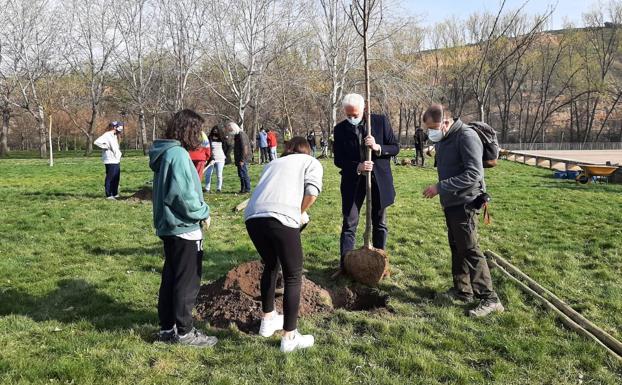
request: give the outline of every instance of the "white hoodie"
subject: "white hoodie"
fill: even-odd
[[[120,150],[119,144],[114,130],[106,132],[94,141],[95,145],[103,150],[102,153],[102,160],[104,164],[116,164],[120,163],[121,158],[122,154]]]

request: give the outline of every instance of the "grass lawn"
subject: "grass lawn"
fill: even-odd
[[[520,384],[622,384],[622,367],[594,343],[562,327],[552,314],[527,297],[495,270],[492,278],[508,311],[484,320],[473,320],[463,316],[464,308],[435,302],[434,292],[446,289],[450,282],[450,262],[443,217],[437,200],[423,200],[421,190],[436,178],[433,168],[394,167],[398,199],[387,215],[390,231],[388,248],[394,273],[380,288],[391,296],[392,315],[339,310],[332,315],[301,319],[300,330],[315,334],[317,347],[285,356],[278,351],[279,338],[263,339],[231,330],[211,330],[208,325],[202,327],[222,340],[214,349],[201,350],[150,343],[157,328],[156,302],[162,261],[161,245],[152,228],[150,204],[103,200],[103,167],[98,158],[59,158],[52,169],[39,159],[0,159],[0,383],[5,384]],[[622,339],[622,185],[582,185],[552,179],[552,172],[504,161],[498,168],[487,171],[489,191],[493,197],[493,225],[481,227],[481,247],[498,252],[613,335]],[[212,281],[237,264],[257,258],[240,216],[230,210],[244,198],[233,194],[240,188],[234,167],[225,167],[225,193],[205,196],[213,211],[212,228],[205,238],[204,281]],[[311,223],[304,233],[305,265],[311,278],[324,284],[337,264],[340,221],[339,174],[331,162],[325,162],[325,191],[311,211]],[[137,155],[122,162],[121,193],[128,196],[152,177],[145,158]],[[252,180],[256,183],[261,167],[251,167]]]

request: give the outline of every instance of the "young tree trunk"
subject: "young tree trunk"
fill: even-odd
[[[86,139],[87,139],[85,153],[85,157],[91,154],[93,149],[92,138],[95,131],[98,116],[98,112],[96,106],[92,104],[91,113],[91,118],[89,124],[87,128]]]
[[[36,120],[38,125],[39,137],[39,147],[40,157],[44,159],[48,156],[47,145],[48,133],[45,124],[45,117],[44,110],[43,106],[39,106],[37,111]]]
[[[149,145],[147,137],[147,135],[145,117],[144,109],[140,108],[138,116],[139,125],[138,123],[142,147],[144,155],[148,154]]]
[[[2,127],[0,133],[0,157],[7,156],[9,151],[8,144],[8,134],[10,118],[10,110],[6,108],[2,110]]]

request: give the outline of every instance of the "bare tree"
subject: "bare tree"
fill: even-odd
[[[329,84],[328,105],[328,121],[329,133],[336,124],[337,111],[341,100],[346,79],[352,69],[359,63],[362,53],[360,41],[346,11],[347,6],[345,0],[319,0],[320,5],[317,16],[318,23],[314,23],[314,28],[325,64]]]
[[[46,110],[45,101],[40,92],[45,83],[50,81],[58,64],[58,48],[59,18],[47,0],[34,0],[28,3],[17,0],[7,0],[5,9],[6,15],[6,23],[3,27],[4,33],[8,38],[7,43],[13,62],[11,66],[16,71],[13,75],[17,83],[19,95],[12,103],[26,111],[33,117],[37,125],[39,144],[39,153],[42,158],[47,157],[47,145]]]
[[[586,26],[586,48],[583,52],[583,58],[585,62],[585,73],[586,79],[593,91],[587,94],[585,100],[585,118],[583,124],[583,142],[588,142],[592,133],[597,119],[599,107],[606,110],[604,117],[600,120],[600,124],[594,140],[598,140],[612,113],[622,98],[622,88],[619,84],[609,79],[609,75],[616,59],[619,55],[622,27],[622,4],[618,1],[610,1],[607,7],[599,7],[584,15],[584,19]],[[595,62],[596,66],[590,63]]]
[[[149,142],[147,138],[146,115],[148,101],[152,96],[154,89],[153,84],[156,79],[159,62],[162,57],[163,33],[157,8],[148,0],[123,0],[120,4],[120,11],[118,15],[118,29],[121,37],[120,54],[121,59],[117,66],[117,72],[123,80],[123,87],[127,92],[133,108],[138,116],[138,135],[143,152],[147,153],[149,146]]]
[[[485,120],[485,107],[489,100],[491,89],[495,81],[508,62],[515,60],[517,55],[531,45],[549,17],[553,10],[549,9],[546,13],[535,17],[529,28],[514,28],[518,24],[524,22],[523,6],[507,15],[503,13],[507,0],[502,0],[497,15],[483,14],[474,14],[467,21],[466,25],[469,35],[469,42],[473,43],[473,70],[468,83],[477,103],[480,120]],[[513,39],[515,43],[508,47],[506,39]]]
[[[305,3],[291,0],[242,0],[234,3],[223,0],[212,1],[212,12],[214,19],[211,31],[213,48],[210,60],[218,74],[217,78],[200,78],[203,84],[216,95],[234,111],[235,119],[243,130],[246,117],[246,112],[255,94],[255,88],[270,64],[281,54],[293,45],[300,36],[300,32],[295,27],[295,23],[301,16]]]
[[[169,45],[174,64],[175,91],[171,108],[175,111],[184,108],[189,78],[192,72],[204,55],[207,44],[207,29],[209,22],[214,20],[210,16],[208,2],[201,0],[159,0],[160,13],[167,32],[166,41]]]
[[[109,69],[119,40],[117,28],[117,9],[118,5],[116,1],[100,0],[72,0],[65,4],[65,10],[71,17],[65,40],[67,51],[65,57],[73,72],[79,76],[89,91],[89,104],[90,114],[84,128],[79,127],[86,139],[86,145],[85,154],[90,154],[93,148],[92,144],[100,111],[100,106],[104,96],[106,84],[109,76]]]

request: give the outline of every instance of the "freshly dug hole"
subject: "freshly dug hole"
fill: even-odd
[[[127,199],[128,201],[139,202],[147,201],[151,202],[152,200],[152,188],[146,186],[141,188],[129,197]]]
[[[262,312],[259,284],[264,265],[259,261],[253,261],[239,265],[231,270],[224,276],[214,282],[202,286],[197,299],[197,319],[208,321],[213,327],[225,328],[234,323],[240,331],[256,333],[259,327]],[[329,291],[303,276],[299,316],[306,316],[316,314],[327,314],[338,308],[355,311],[364,310],[375,310],[387,307],[388,296],[383,295],[376,290],[364,287],[343,287]],[[282,276],[278,275],[275,305],[278,312],[282,312],[283,300],[283,289]]]

